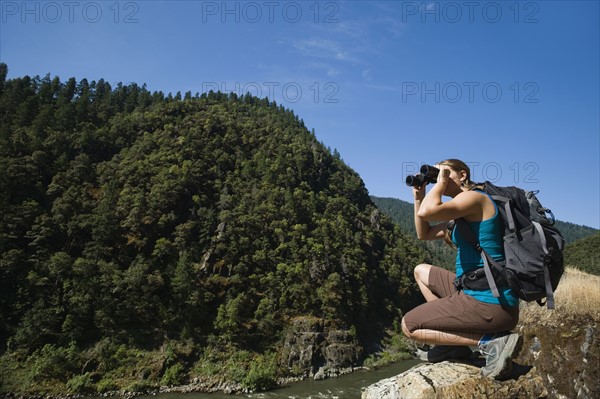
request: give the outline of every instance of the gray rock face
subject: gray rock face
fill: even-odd
[[[600,398],[600,332],[598,328],[600,319],[598,315],[593,318],[566,314],[557,312],[543,312],[532,307],[527,307],[522,313],[522,317],[527,319],[528,323],[519,327],[519,331],[524,337],[524,345],[516,363],[534,365],[549,391],[549,398],[595,399]]]
[[[437,364],[424,363],[396,376],[378,382],[368,387],[362,394],[362,399],[430,399],[439,398],[450,399],[459,398],[482,399],[493,398],[497,399],[528,398],[539,398],[546,397],[548,393],[541,378],[534,369],[517,379],[500,382],[480,376],[480,368],[469,364],[445,361]]]
[[[286,335],[282,360],[283,365],[296,372],[300,372],[307,376],[319,379],[346,373],[351,370],[357,364],[362,353],[362,348],[348,331],[337,329],[326,325],[322,319],[308,318],[298,318],[293,324],[292,328]]]

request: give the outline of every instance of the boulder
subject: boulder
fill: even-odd
[[[547,396],[548,392],[542,379],[534,368],[517,378],[501,382],[480,376],[480,366],[464,363],[446,361],[437,364],[425,363],[416,366],[396,376],[382,380],[368,387],[362,394],[362,399],[432,399],[437,398],[452,399],[459,398],[482,399],[493,398],[498,399],[521,398],[542,398]]]

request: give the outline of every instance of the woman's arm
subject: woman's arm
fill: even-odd
[[[418,216],[421,200],[415,200],[414,211],[414,217],[416,233],[419,240],[428,240],[443,239],[445,235],[446,223],[441,223],[431,226],[429,222]]]
[[[431,226],[429,222],[425,220],[418,215],[423,200],[425,196],[425,186],[417,188],[413,188],[414,202],[414,221],[418,240],[428,240],[443,239],[445,235],[446,224],[442,223]]]
[[[424,196],[416,215],[424,221],[433,221],[431,220],[445,221],[452,220],[470,215],[481,215],[482,211],[481,196],[477,193],[472,191],[458,193],[452,200],[446,202],[442,202],[442,196],[448,184],[448,177],[451,171],[446,167],[442,166],[438,175],[437,182],[428,193]]]

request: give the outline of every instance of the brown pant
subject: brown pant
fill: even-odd
[[[457,332],[478,333],[482,334],[509,331],[515,327],[519,318],[519,306],[507,307],[500,305],[485,303],[465,294],[461,291],[457,291],[453,284],[455,274],[444,269],[432,266],[429,275],[429,288],[439,299],[428,302],[413,309],[404,316],[404,322],[410,332],[421,329],[427,329],[445,332]]]

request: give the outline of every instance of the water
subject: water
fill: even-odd
[[[318,381],[308,379],[288,385],[272,391],[249,394],[242,394],[232,395],[221,393],[166,393],[151,397],[143,397],[147,399],[259,399],[360,399],[362,390],[368,386],[380,380],[399,374],[421,362],[417,360],[402,361],[373,371],[358,371],[335,378]]]

